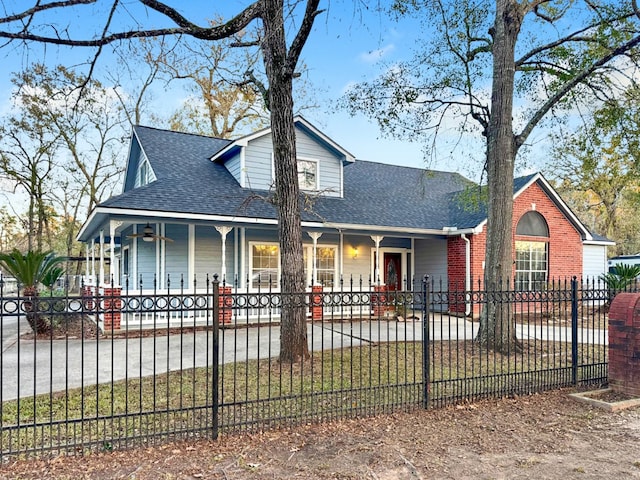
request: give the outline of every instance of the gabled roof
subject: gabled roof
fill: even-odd
[[[303,116],[295,116],[294,121],[296,126],[317,140],[327,148],[336,154],[342,161],[351,163],[355,161],[355,157],[349,152],[331,139],[309,122]],[[211,160],[215,161],[224,158],[228,155],[233,153],[240,148],[247,146],[250,141],[267,135],[271,135],[271,127],[267,127],[259,130],[248,135],[239,138],[231,142],[219,151],[212,155]]]
[[[486,205],[476,193],[481,190],[476,184],[457,173],[428,170],[363,161],[347,160],[343,167],[344,197],[308,197],[300,195],[302,222],[308,226],[379,232],[390,232],[438,235],[479,231],[486,221]],[[274,225],[278,222],[275,206],[262,199],[270,193],[242,188],[223,163],[209,161],[237,142],[146,127],[135,127],[135,134],[147,159],[155,172],[157,180],[147,185],[129,190],[102,203],[95,209],[79,235],[81,241],[111,215],[125,215],[143,218],[171,218]],[[586,240],[597,242],[543,177],[538,173],[514,179],[514,198],[534,182],[538,182]],[[296,119],[307,128],[315,128],[302,119]]]

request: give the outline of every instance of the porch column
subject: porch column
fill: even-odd
[[[110,278],[109,284],[113,283],[118,286],[120,285],[120,278],[114,278],[115,264],[115,236],[117,228],[122,225],[121,221],[110,220]]]
[[[100,231],[99,247],[100,251],[99,260],[99,285],[97,286],[102,286],[104,283],[105,272],[104,257],[104,231],[102,228]]]
[[[311,237],[313,245],[312,260],[312,286],[318,285],[317,284],[317,240],[322,236],[322,232],[308,232],[308,235]]]
[[[220,233],[221,237],[221,278],[224,284],[226,281],[226,238],[228,234],[232,231],[232,227],[228,226],[215,226],[215,229]]]
[[[339,231],[339,281],[341,281],[343,277],[344,273],[344,235],[341,229]]]
[[[233,308],[232,287],[226,283],[226,238],[233,228],[229,226],[215,226],[215,229],[221,234],[221,276],[222,282],[219,287],[219,292],[220,322],[226,324],[232,323],[233,319]]]
[[[380,244],[384,237],[385,236],[371,236],[371,238],[374,242],[376,251],[375,253],[376,257],[376,265],[374,271],[374,283],[380,284]]]
[[[84,284],[88,284],[90,280],[90,249],[89,244],[88,242],[85,246],[86,257],[85,272],[85,279]]]
[[[97,287],[97,281],[95,265],[95,239],[91,239],[91,280]]]

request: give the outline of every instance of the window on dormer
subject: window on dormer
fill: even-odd
[[[155,180],[155,178],[149,164],[145,158],[140,164],[138,168],[138,172],[136,176],[136,180],[135,185],[137,187],[143,186]]]
[[[298,159],[297,163],[298,173],[298,179],[300,190],[318,190],[318,162],[313,160]]]

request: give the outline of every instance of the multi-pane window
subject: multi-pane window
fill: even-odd
[[[277,244],[253,244],[251,247],[251,259],[250,284],[252,288],[275,288],[279,286],[279,250]]]
[[[304,160],[298,159],[297,163],[299,187],[303,190],[317,190],[318,186],[317,182],[318,180],[317,176],[318,162],[311,160]]]
[[[325,287],[334,287],[336,280],[336,264],[337,248],[329,246],[318,246],[316,250],[316,259],[317,283]],[[313,246],[304,247],[304,262],[305,276],[309,285],[313,282],[312,274],[313,270]]]
[[[515,241],[516,253],[516,287],[520,290],[529,290],[536,291],[544,289],[547,282],[548,259],[547,242],[525,241]]]
[[[516,236],[521,236],[515,243],[516,256],[515,261],[515,275],[516,287],[520,290],[528,290],[533,291],[542,290],[546,287],[548,272],[548,247],[549,229],[545,218],[538,212],[532,210],[524,214],[520,219],[516,228]],[[533,239],[526,239],[521,237],[537,237]]]

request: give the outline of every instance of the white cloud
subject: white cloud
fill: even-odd
[[[379,49],[370,51],[365,53],[361,53],[359,56],[360,61],[365,63],[370,64],[374,63],[383,58],[395,50],[395,44],[391,43]]]

